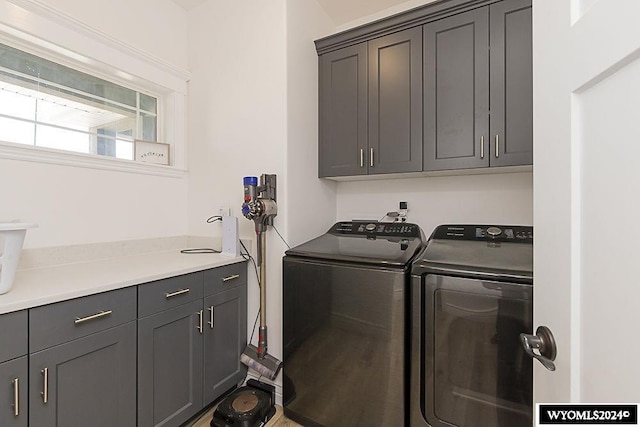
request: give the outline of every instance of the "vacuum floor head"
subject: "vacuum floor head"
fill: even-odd
[[[276,378],[282,365],[282,362],[267,353],[263,359],[258,356],[258,352],[256,347],[250,344],[246,346],[246,347],[239,360],[248,367],[259,373],[263,376],[273,380]]]

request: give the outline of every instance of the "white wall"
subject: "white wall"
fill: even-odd
[[[189,11],[189,66],[192,76],[189,86],[188,110],[189,148],[189,233],[200,235],[220,235],[220,223],[206,224],[205,220],[210,216],[218,214],[217,206],[231,207],[233,215],[239,217],[241,235],[249,237],[255,236],[253,223],[243,218],[240,209],[243,199],[242,177],[268,173],[277,175],[279,213],[275,221],[276,227],[284,231],[286,222],[287,97],[286,40],[286,0],[261,1],[257,0],[236,1],[210,0]],[[267,323],[269,327],[269,353],[281,359],[281,259],[285,246],[271,230],[267,235]],[[259,293],[255,276],[250,266],[248,296],[248,326],[250,335],[259,304]],[[253,343],[257,344],[257,330]]]
[[[313,41],[332,29],[333,23],[315,0],[287,0],[287,9],[287,147],[287,226],[284,232],[289,244],[293,246],[304,242],[324,232],[335,222],[336,208],[336,182],[318,179],[318,59]]]
[[[117,39],[121,42],[137,48],[151,55],[183,69],[187,68],[187,51],[186,47],[187,35],[186,27],[187,23],[186,12],[171,0],[116,0],[100,1],[66,0],[36,0],[53,8],[61,13],[72,17],[84,23],[94,29]]]
[[[454,176],[368,181],[339,182],[337,199],[338,203],[337,214],[338,220],[363,219],[380,219],[386,212],[397,210],[399,201],[407,201],[409,209],[407,221],[420,224],[427,238],[437,225],[448,223],[492,224],[513,225],[529,225],[533,224],[532,173],[521,173]]]
[[[240,211],[242,200],[242,177],[275,172],[278,182],[278,213],[274,224],[291,246],[314,236],[326,229],[336,216],[335,183],[317,180],[317,60],[313,40],[333,26],[314,0],[282,0],[266,2],[255,0],[230,2],[210,0],[189,11],[189,66],[192,76],[189,86],[189,234],[220,235],[220,225],[206,225],[206,218],[217,213],[217,207],[231,207],[232,214],[239,217],[242,236],[254,237],[253,223],[243,218]],[[282,309],[281,262],[286,246],[272,230],[267,235],[267,323],[269,327],[269,353],[282,359],[281,313]],[[249,335],[258,309],[258,290],[254,274],[250,268],[249,283]]]
[[[2,191],[0,206],[0,219],[17,219],[39,223],[39,228],[28,231],[24,247],[53,246],[154,237],[185,235],[187,230],[187,177],[168,177],[58,165],[2,158],[0,162],[0,180]],[[65,27],[66,19],[80,24],[84,31],[93,26],[110,38],[131,46],[150,58],[157,58],[173,70],[183,70],[186,65],[186,15],[170,0],[91,2],[79,0],[50,0],[25,4],[30,12],[23,11],[6,0],[0,0],[0,6],[4,14],[0,18],[0,35],[11,28],[36,36],[45,31],[54,31],[56,25]],[[101,50],[95,49],[96,43],[87,43],[85,35],[79,35],[73,48],[93,46],[90,50],[76,52],[99,61],[114,55],[108,46]],[[60,37],[68,37],[71,31],[67,25]],[[42,26],[43,22],[52,22],[51,26]],[[53,43],[57,35],[46,40]]]

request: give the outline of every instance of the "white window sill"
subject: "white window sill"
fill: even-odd
[[[58,150],[41,147],[36,147],[0,141],[0,159],[6,159],[78,167],[93,169],[108,170],[133,173],[178,178],[182,178],[186,176],[187,170],[173,166],[168,166],[144,163],[132,161],[72,152]]]

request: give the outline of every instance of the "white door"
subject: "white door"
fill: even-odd
[[[612,403],[640,401],[640,169],[640,0],[533,0],[534,84],[534,328],[544,324],[552,330],[557,343],[556,372],[550,372],[534,361],[534,402]]]

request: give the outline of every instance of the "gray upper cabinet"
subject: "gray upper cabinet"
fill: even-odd
[[[488,133],[489,95],[488,21],[489,11],[487,7],[475,10],[436,21],[424,26],[424,80],[425,84],[424,99],[424,169],[428,171],[451,169],[462,169],[489,166]]]
[[[421,76],[422,44],[421,28],[417,27],[320,55],[320,120],[319,177],[333,177],[418,171],[422,170],[422,80]]]
[[[98,427],[110,427],[115,426],[136,427],[136,326],[134,321],[125,324],[96,333],[34,353],[29,355],[29,424],[33,426]]]
[[[422,64],[422,29],[418,27],[368,41],[369,93],[368,125],[369,131],[368,173],[372,174],[422,171],[422,80],[421,76]]]
[[[532,45],[531,0],[444,0],[435,2],[315,41],[320,63],[320,104],[319,177],[334,177],[424,171],[434,171],[532,165]],[[368,73],[362,70],[365,63]]]
[[[490,42],[491,46],[490,59],[491,68],[490,95],[491,102],[490,106],[491,166],[527,165],[533,164],[533,130],[532,45],[532,13],[530,0],[510,0],[492,4],[490,8]]]
[[[362,43],[320,56],[320,134],[319,155],[319,177],[359,175],[367,173],[364,156],[368,146],[367,133],[367,43]]]
[[[531,0],[506,0],[429,23],[424,26],[424,78],[425,84],[424,147],[424,165],[426,171],[504,166],[531,165],[533,141],[532,126],[532,45]]]

